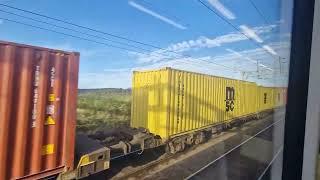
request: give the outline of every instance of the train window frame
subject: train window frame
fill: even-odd
[[[289,81],[288,87],[288,91],[285,120],[284,144],[282,170],[282,179],[294,180],[295,179],[301,179],[302,175],[303,156],[304,146],[305,130],[308,92],[311,50],[312,36],[313,28],[314,10],[315,0],[306,1],[304,0],[294,0],[292,31],[290,58]]]
[[[312,43],[309,81],[308,100],[307,111],[304,146],[303,160],[302,179],[315,179],[319,177],[319,172],[317,172],[317,168],[320,164],[317,164],[319,149],[320,113],[320,98],[319,94],[320,90],[320,70],[319,72],[320,67],[320,63],[319,59],[320,55],[319,48],[320,50],[320,1],[316,1],[315,4],[314,14],[313,35]]]

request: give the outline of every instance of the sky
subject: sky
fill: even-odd
[[[132,71],[151,70],[167,67],[220,76],[251,81],[267,86],[286,86],[289,61],[289,55],[291,32],[291,16],[292,6],[289,1],[284,7],[280,0],[200,0],[117,0],[111,1],[85,0],[69,1],[53,0],[0,0],[0,40],[9,41],[63,50],[80,52],[79,88],[83,89],[96,88],[131,88]],[[22,11],[21,9],[69,22],[78,25],[76,26]],[[86,29],[79,26],[90,28]]]

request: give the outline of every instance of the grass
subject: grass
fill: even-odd
[[[77,131],[84,132],[94,132],[111,128],[125,126],[129,126],[130,122],[131,110],[131,90],[127,89],[91,89],[89,90],[79,90],[77,112]]]

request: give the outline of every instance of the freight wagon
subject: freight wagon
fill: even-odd
[[[212,135],[232,126],[267,115],[274,109],[286,105],[286,88],[263,87],[251,82],[237,80],[184,71],[168,68],[152,71],[134,72],[132,82],[132,99],[131,128],[124,132],[104,133],[90,137],[75,132],[79,53],[62,51],[7,42],[0,41],[0,167],[0,180],[13,179],[36,179],[53,176],[63,179],[78,179],[108,169],[112,159],[146,149],[165,145],[168,153],[175,153],[181,151],[188,145],[199,144]],[[107,136],[124,136],[116,143],[108,144],[103,141]]]
[[[132,95],[132,110],[131,127],[140,128],[145,128],[151,133],[159,137],[160,141],[153,144],[166,144],[167,148],[170,153],[175,153],[184,149],[185,145],[198,144],[204,141],[206,134],[211,134],[243,121],[265,115],[273,109],[285,105],[284,97],[286,93],[285,88],[266,87],[258,86],[257,83],[207,75],[168,68],[151,71],[134,72],[133,76]]]
[[[100,157],[99,161],[95,161],[95,165],[101,165],[104,169],[108,168],[108,149],[104,147],[93,150],[91,147],[77,145],[77,152],[75,152],[75,138],[76,110],[78,82],[79,53],[54,50],[45,48],[0,41],[0,180],[17,179],[38,179],[59,174],[66,171],[74,173],[76,177],[82,177],[82,168],[84,164],[89,164]],[[74,160],[75,155],[79,155],[79,160],[76,164]],[[98,172],[97,168],[93,171]]]

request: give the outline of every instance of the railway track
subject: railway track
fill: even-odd
[[[144,172],[142,171],[148,171],[146,170],[151,169],[160,164],[166,163],[167,162],[171,160],[175,155],[166,155],[165,157],[152,162],[146,165],[139,169],[134,170],[131,172],[125,175],[118,179],[130,179],[130,177],[135,177],[141,174],[142,173]]]
[[[121,175],[116,175],[109,178],[114,179],[153,179],[153,174],[161,174],[161,169],[167,169],[174,164],[178,162],[182,161],[187,158],[190,153],[192,154],[194,150],[201,148],[203,146],[210,146],[210,141],[209,144],[205,143],[198,146],[192,147],[185,150],[184,152],[173,155],[163,155],[155,160],[148,163],[132,169],[127,171]],[[220,157],[215,161],[217,161],[227,155],[234,150],[238,148],[252,139],[256,136],[261,135],[261,133],[272,127],[283,120],[273,121],[270,123],[266,123],[265,121],[269,121],[270,117],[268,118],[262,119],[258,121],[249,122],[244,125],[244,129],[249,128],[253,129],[257,126],[259,126],[255,124],[263,124],[263,130],[261,127],[259,132],[252,135],[252,137],[245,140],[241,143],[235,146],[228,151],[226,151],[224,155],[220,155]],[[236,134],[230,135],[230,131],[226,131],[216,136],[213,140],[222,141],[229,138]],[[191,172],[184,172],[181,177],[186,177],[189,175],[188,179],[192,179],[192,174],[200,170],[198,169]],[[254,127],[247,127],[247,125],[252,126]],[[220,137],[223,140],[219,140]]]
[[[135,169],[129,172],[128,172],[124,175],[123,176],[114,178],[115,179],[130,179],[130,178],[139,176],[145,172],[156,167],[157,166],[168,163],[171,161],[173,161],[178,158],[184,154],[194,150],[198,146],[193,146],[195,147],[190,147],[188,148],[183,152],[175,154],[164,154],[163,157],[160,158],[145,165],[138,169]],[[225,132],[223,132],[218,135],[215,135],[215,138],[221,137],[221,136],[225,135]],[[201,144],[200,145],[201,147]]]
[[[272,127],[278,124],[285,119],[280,119],[268,126],[263,129],[257,133],[250,137],[244,141],[220,156],[216,159],[207,164],[195,172],[191,174],[185,178],[184,179],[186,180],[197,179],[196,177],[215,163],[217,162],[234,151],[247,143],[251,140],[270,129]],[[265,173],[265,171],[263,171],[263,172],[259,177],[260,180]],[[281,152],[279,151],[275,154],[277,155]],[[280,151],[282,148],[283,147],[280,147]],[[273,161],[274,159],[270,160]],[[269,166],[268,164],[267,168]]]

